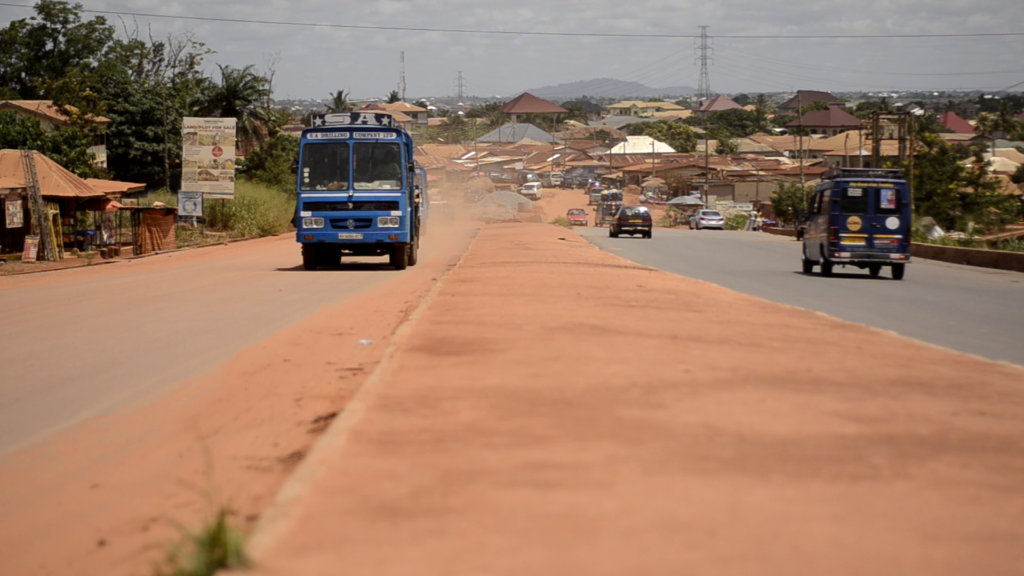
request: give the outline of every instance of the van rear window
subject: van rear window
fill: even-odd
[[[851,188],[843,189],[840,201],[841,214],[848,215],[863,215],[867,214],[868,202],[868,190],[861,188]]]
[[[876,198],[876,211],[878,215],[895,214],[900,214],[902,210],[902,204],[901,191],[893,188],[883,188],[875,190]]]

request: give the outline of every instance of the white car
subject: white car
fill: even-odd
[[[522,186],[519,192],[521,195],[531,200],[540,200],[542,195],[541,183],[537,182],[528,182]]]
[[[689,218],[689,228],[698,230],[708,228],[716,228],[721,230],[725,230],[725,218],[721,213],[715,210],[698,210]]]

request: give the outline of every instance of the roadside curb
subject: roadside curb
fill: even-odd
[[[103,260],[89,264],[85,264],[77,266],[72,266],[60,268],[22,271],[5,274],[0,274],[0,278],[6,277],[10,277],[34,274],[49,273],[73,270],[85,268],[90,268],[103,265],[115,264],[119,262],[125,261],[128,259],[117,259],[115,260]]]
[[[392,360],[424,312],[429,307],[451,273],[460,267],[465,257],[473,248],[479,235],[479,227],[466,249],[438,278],[434,285],[415,308],[396,329],[388,347],[377,366],[338,416],[314,444],[305,457],[279,489],[270,505],[263,511],[248,543],[248,549],[252,557],[257,560],[271,549],[284,533],[294,525],[310,486],[318,479],[326,466],[336,461],[335,455],[346,443],[353,428],[357,425],[372,402]]]

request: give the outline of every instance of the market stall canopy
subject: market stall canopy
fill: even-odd
[[[680,196],[671,200],[666,204],[671,205],[703,205],[703,202],[698,198],[690,196]]]
[[[114,200],[106,198],[92,198],[94,199],[89,199],[79,206],[81,210],[97,212],[113,212],[125,207],[122,204]]]
[[[85,179],[85,182],[106,196],[119,197],[123,195],[145,191],[145,184],[110,180],[93,179]]]
[[[42,196],[49,198],[65,198],[80,199],[98,197],[104,197],[103,193],[95,189],[83,180],[37,151],[34,155],[39,187]],[[0,150],[0,178],[7,178],[24,182],[28,179],[24,173],[22,159],[22,150]]]

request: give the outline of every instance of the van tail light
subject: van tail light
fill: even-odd
[[[837,227],[833,226],[830,226],[829,229],[828,239],[832,242],[837,241],[838,237],[837,236]]]

